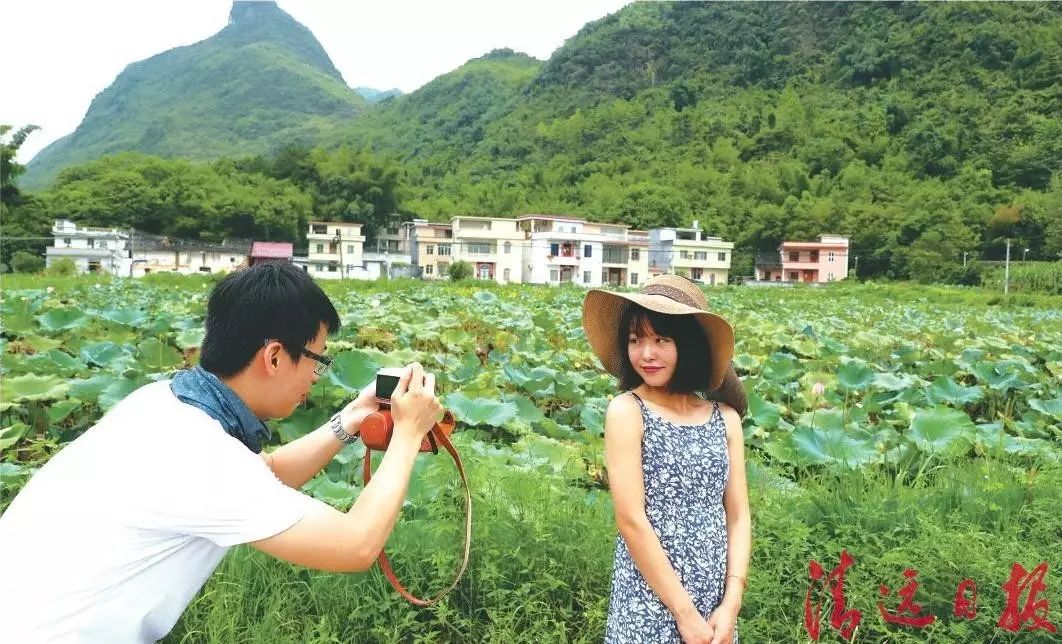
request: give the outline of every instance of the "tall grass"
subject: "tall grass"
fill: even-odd
[[[746,642],[808,642],[803,623],[803,601],[810,582],[808,564],[814,558],[830,571],[845,548],[857,561],[846,577],[847,606],[863,612],[855,642],[1047,642],[1044,632],[1012,635],[995,626],[1006,602],[1002,586],[1016,561],[1029,569],[1046,560],[1051,568],[1046,595],[1054,624],[1062,623],[1062,585],[1057,580],[1062,532],[1062,469],[1057,464],[1025,463],[995,457],[938,467],[912,482],[882,468],[855,472],[807,472],[798,486],[755,462],[749,466],[754,538],[752,564],[739,627]],[[471,474],[476,505],[473,555],[468,574],[456,590],[435,608],[419,609],[402,601],[376,569],[362,575],[334,575],[298,569],[243,547],[230,554],[166,642],[598,642],[603,637],[615,534],[607,493],[577,489],[544,471],[511,468],[494,461],[473,459]],[[422,594],[439,587],[453,570],[459,545],[460,506],[444,464],[433,464],[417,475],[427,479],[388,546],[401,578]],[[916,599],[938,622],[923,630],[886,625],[875,606],[879,600],[895,609],[908,566],[919,571]],[[977,583],[977,617],[970,621],[952,617],[952,605],[959,582],[969,577]],[[827,625],[823,641],[840,641]],[[883,600],[878,591],[883,583],[893,592]],[[426,492],[437,486],[443,490],[433,501]],[[830,621],[827,601],[824,624]]]

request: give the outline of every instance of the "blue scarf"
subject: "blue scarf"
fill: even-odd
[[[270,431],[266,426],[239,397],[236,393],[216,376],[198,366],[191,369],[179,371],[170,382],[171,391],[180,401],[200,409],[219,422],[228,434],[236,438],[256,454],[262,452],[262,442],[270,437]]]

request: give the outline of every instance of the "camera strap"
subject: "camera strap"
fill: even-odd
[[[382,549],[379,555],[377,561],[388,582],[408,601],[418,606],[430,606],[435,604],[456,587],[468,566],[472,528],[472,501],[466,473],[458,452],[449,439],[446,432],[437,423],[428,433],[427,438],[433,448],[437,444],[442,446],[450,455],[454,461],[464,486],[465,504],[465,531],[462,561],[453,580],[447,588],[430,599],[422,599],[415,596],[403,586],[394,573],[386,553]],[[363,479],[366,485],[371,479],[372,474],[371,463],[371,450],[366,446],[363,462]]]

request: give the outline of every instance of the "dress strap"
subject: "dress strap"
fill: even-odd
[[[639,406],[644,413],[646,408],[644,403],[640,397],[633,391],[628,391],[636,400]]]

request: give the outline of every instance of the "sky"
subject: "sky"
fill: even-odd
[[[0,19],[4,24],[5,61],[0,102],[0,122],[18,127],[32,123],[41,127],[25,141],[16,159],[26,164],[41,148],[76,129],[96,94],[104,90],[128,64],[210,37],[227,24],[231,0],[0,0]],[[407,93],[493,49],[507,47],[545,60],[586,23],[615,12],[631,0],[277,0],[280,7],[312,31],[350,87],[397,88]]]

